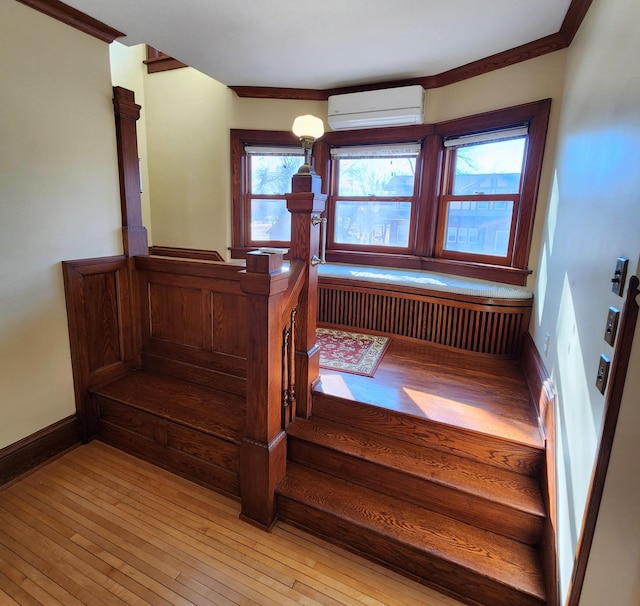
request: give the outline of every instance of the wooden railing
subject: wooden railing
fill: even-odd
[[[291,213],[292,244],[290,248],[291,264],[289,270],[283,269],[283,254],[256,251],[247,254],[246,271],[241,278],[241,287],[247,298],[247,324],[251,327],[247,355],[247,427],[240,458],[240,475],[243,518],[262,527],[270,527],[276,518],[275,488],[286,473],[286,426],[297,416],[308,417],[311,413],[311,389],[319,374],[319,350],[316,344],[317,293],[318,281],[317,268],[310,262],[319,252],[319,227],[311,219],[323,212],[326,196],[309,192],[298,192],[288,196],[288,208]]]

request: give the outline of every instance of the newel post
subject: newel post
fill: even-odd
[[[292,194],[287,195],[287,207],[291,215],[291,239],[290,256],[292,261],[301,260],[305,261],[307,275],[301,295],[297,313],[296,350],[296,415],[303,418],[310,418],[312,405],[311,390],[319,375],[319,349],[316,343],[316,335],[318,300],[318,268],[313,259],[319,255],[320,233],[320,226],[313,224],[312,219],[319,216],[325,210],[326,194],[319,193],[319,178],[315,175],[293,175]]]
[[[240,449],[240,472],[241,518],[262,527],[269,528],[276,519],[275,488],[286,473],[286,435],[281,429],[281,404],[282,400],[281,383],[282,333],[281,308],[283,295],[288,285],[288,272],[282,269],[283,255],[257,252],[247,253],[246,270],[241,276],[240,285],[247,298],[248,314],[246,321],[250,327],[247,359],[246,434]]]
[[[148,241],[146,228],[142,225],[142,217],[140,187],[140,173],[137,144],[136,123],[140,116],[141,106],[135,103],[133,91],[117,86],[112,88],[114,95],[113,99],[116,128],[117,150],[119,169],[123,240],[124,254],[129,257],[148,254]]]

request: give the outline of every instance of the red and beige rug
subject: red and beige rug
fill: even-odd
[[[376,370],[389,344],[389,337],[364,334],[332,329],[317,328],[317,342],[320,348],[320,366],[323,368],[372,377]]]

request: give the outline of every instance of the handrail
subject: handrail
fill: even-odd
[[[288,287],[285,300],[283,304],[282,315],[283,321],[286,322],[295,306],[297,305],[300,295],[305,284],[306,275],[305,270],[306,268],[305,263],[299,260],[293,260],[290,265],[290,273]]]

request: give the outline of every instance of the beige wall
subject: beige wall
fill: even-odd
[[[314,101],[270,100],[239,98],[224,86],[192,69],[180,69],[144,77],[144,86],[149,152],[150,187],[152,192],[151,225],[155,244],[215,249],[225,255],[230,244],[230,207],[229,128],[272,130],[289,130],[296,115],[311,113],[327,119],[327,102]],[[553,98],[551,123],[549,131],[549,148],[553,149],[563,86],[563,76],[566,53],[562,51],[439,89],[427,91],[425,116],[427,121],[435,122],[547,98]],[[544,214],[554,157],[548,152],[541,187],[540,217]],[[531,257],[533,270],[538,256],[538,243],[541,230],[538,226]]]
[[[568,586],[602,423],[605,399],[594,386],[600,353],[613,357],[613,349],[602,340],[609,305],[621,308],[623,300],[611,292],[611,281],[617,256],[629,257],[631,274],[637,272],[640,253],[640,105],[640,41],[636,26],[640,19],[640,4],[635,0],[595,0],[568,53],[564,99],[561,110],[556,161],[553,167],[553,186],[543,232],[539,271],[536,283],[536,310],[531,332],[540,352],[547,333],[551,338],[546,363],[558,392],[559,551],[563,594]],[[616,439],[616,453],[635,451],[633,458],[615,457],[617,483],[626,479],[628,495],[624,505],[605,495],[607,515],[599,521],[598,541],[594,547],[594,560],[609,562],[607,568],[590,567],[588,585],[590,591],[598,585],[606,588],[603,593],[583,596],[582,604],[613,604],[624,606],[639,603],[637,579],[639,564],[640,535],[637,520],[623,517],[632,504],[640,511],[637,447],[639,416],[637,387],[627,389],[622,419],[635,429],[635,437],[625,429]],[[637,354],[629,374],[638,376]],[[616,530],[608,541],[601,529]],[[607,490],[620,491],[607,480]]]
[[[153,244],[150,200],[151,196],[150,189],[150,181],[148,169],[147,135],[146,130],[146,103],[144,93],[144,75],[143,62],[146,58],[146,45],[128,47],[115,40],[109,47],[112,84],[134,91],[135,102],[141,106],[140,117],[136,124],[138,151],[140,162],[141,180],[142,186],[141,199],[142,221],[147,230],[147,236],[149,245]]]
[[[0,264],[0,447],[6,446],[75,412],[62,274],[60,260],[117,254],[121,251],[119,190],[108,50],[108,45],[43,15],[18,2],[0,2],[0,83]]]

